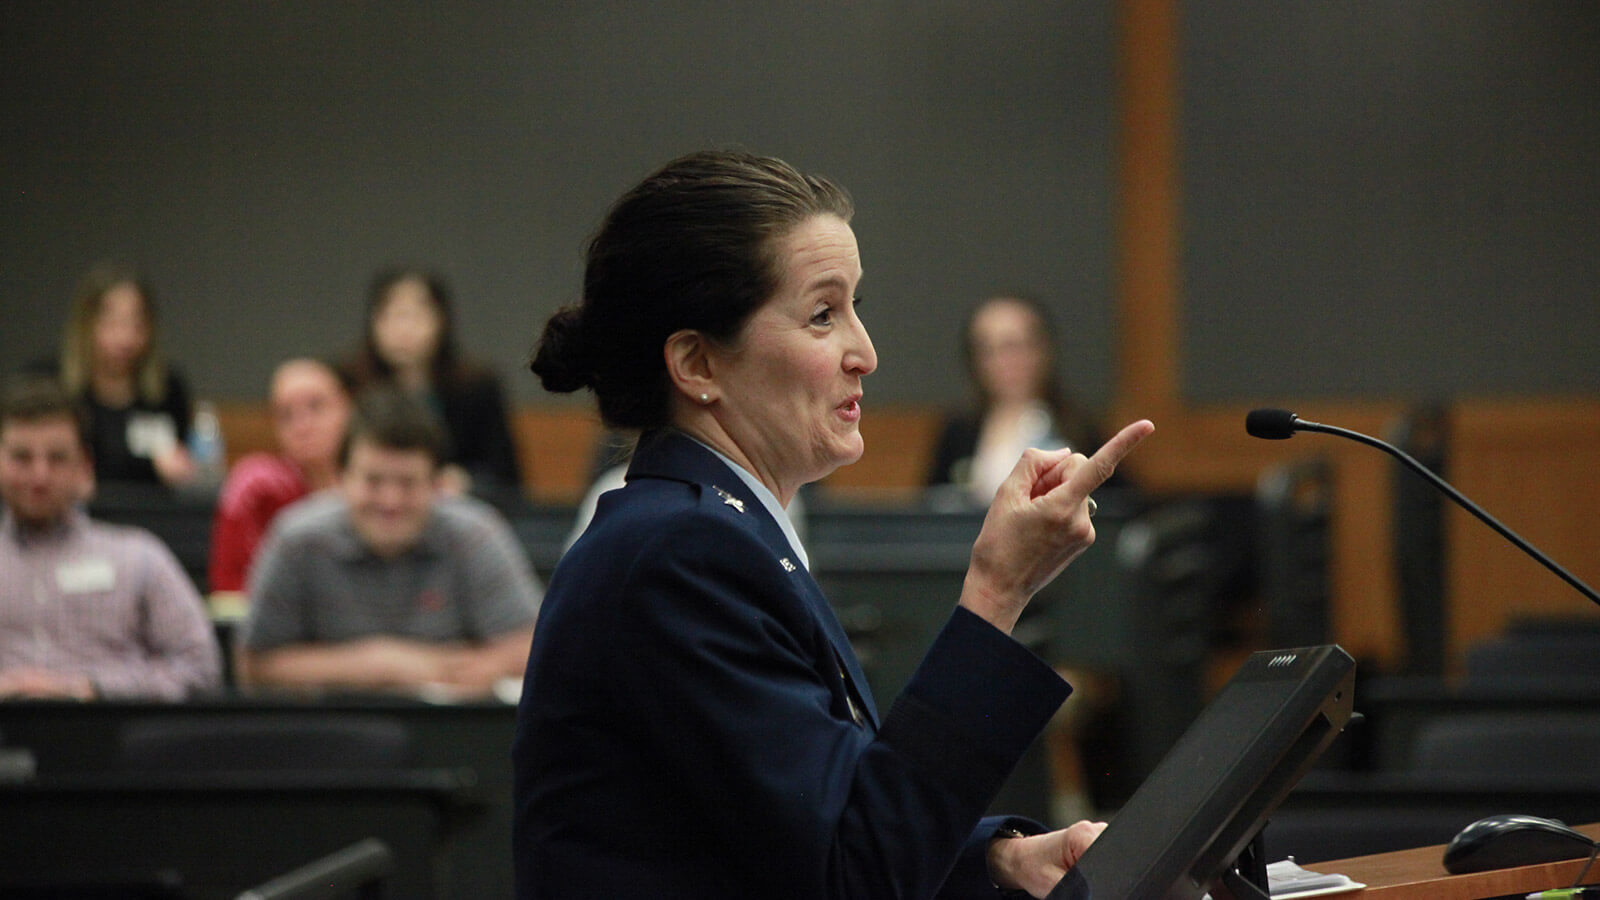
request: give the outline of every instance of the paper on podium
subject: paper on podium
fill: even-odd
[[[1292,900],[1338,894],[1357,890],[1367,887],[1364,883],[1357,882],[1341,874],[1326,874],[1304,869],[1291,859],[1269,864],[1267,870],[1269,893],[1272,900]],[[1213,900],[1208,892],[1202,900]]]
[[[1272,900],[1289,900],[1293,898],[1308,898],[1335,894],[1362,889],[1367,885],[1355,881],[1342,874],[1323,874],[1302,868],[1291,859],[1268,864],[1267,869],[1269,892]]]

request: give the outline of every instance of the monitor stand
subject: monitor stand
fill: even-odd
[[[1271,900],[1267,875],[1263,834],[1263,827],[1240,853],[1234,865],[1227,868],[1212,891],[1213,900]]]

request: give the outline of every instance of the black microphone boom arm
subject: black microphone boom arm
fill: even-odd
[[[1424,478],[1459,505],[1569,584],[1594,603],[1600,606],[1600,594],[1492,516],[1431,470],[1395,446],[1368,435],[1342,428],[1308,421],[1280,410],[1256,410],[1247,419],[1247,428],[1253,436],[1277,439],[1279,427],[1286,423],[1291,430],[1324,433],[1349,439],[1378,449],[1394,457]],[[1264,422],[1269,433],[1262,433]]]

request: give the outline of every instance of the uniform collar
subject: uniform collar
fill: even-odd
[[[803,566],[809,571],[809,559],[787,512],[772,492],[752,473],[712,446],[690,435],[689,437],[714,455],[737,475],[753,495],[758,499],[782,530],[791,548]]]
[[[791,552],[809,569],[808,557],[786,512],[773,493],[753,475],[714,448],[677,429],[666,428],[641,435],[627,474],[629,480],[640,476],[666,478],[709,486],[727,497],[728,502],[744,512],[745,505],[760,505],[780,531]]]

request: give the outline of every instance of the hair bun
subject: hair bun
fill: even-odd
[[[594,361],[592,353],[583,339],[581,310],[575,306],[568,306],[559,310],[547,321],[529,366],[530,370],[539,377],[544,388],[554,393],[570,393],[593,385]]]

